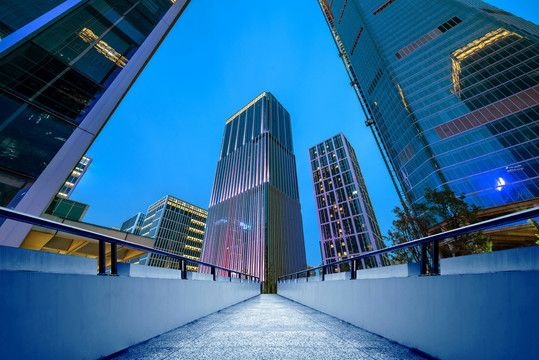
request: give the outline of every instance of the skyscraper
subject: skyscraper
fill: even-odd
[[[69,198],[76,186],[80,181],[82,177],[88,169],[93,159],[83,156],[82,158],[73,170],[58,193],[57,197],[65,198]]]
[[[366,122],[373,132],[401,198],[412,204],[422,200],[425,188],[446,188],[465,195],[468,202],[486,208],[539,197],[539,124],[539,91],[538,26],[479,0],[448,0],[444,1],[398,0],[361,1],[357,0],[318,0],[367,118]]]
[[[200,255],[205,231],[206,219],[208,214],[207,210],[203,209],[171,196],[167,195],[149,207],[142,227],[140,231],[140,235],[156,239],[154,249],[163,250],[195,260],[200,260]],[[179,269],[179,261],[165,256],[154,254],[147,254],[147,261],[139,261],[139,263],[144,263],[151,266],[155,266]],[[198,265],[188,262],[186,267],[190,271],[197,271]]]
[[[267,282],[266,289],[270,289],[277,280],[277,276],[301,270],[306,262],[295,158],[293,150],[290,115],[271,93],[264,92],[227,120],[210,203],[206,234],[201,257],[202,261],[218,265],[260,277],[262,281]]]
[[[354,150],[344,135],[341,133],[310,148],[309,153],[321,239],[321,251],[324,264],[328,264],[362,254],[369,251],[385,248],[378,224]],[[378,255],[361,260],[360,268],[369,268],[390,265],[386,256]]]
[[[35,215],[41,215],[97,135],[160,43],[187,5],[188,0],[68,0],[30,0],[26,1],[3,1],[0,5],[0,205]],[[19,246],[29,229],[29,225],[6,221],[0,228],[0,245]]]
[[[146,215],[143,213],[139,212],[134,215],[122,223],[121,228],[120,226],[120,231],[122,231],[135,234],[135,235],[139,235],[143,226]]]

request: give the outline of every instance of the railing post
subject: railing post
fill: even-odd
[[[322,281],[325,281],[325,275],[326,269],[324,266],[322,269]]]
[[[350,267],[351,271],[351,275],[350,278],[351,280],[355,280],[356,278],[357,260],[352,260],[351,263]]]
[[[106,254],[105,249],[106,249],[104,240],[99,240],[98,264],[98,275],[106,275]]]
[[[434,242],[433,240],[432,253],[432,275],[438,275],[440,274],[439,267],[439,240],[435,240]]]
[[[216,281],[216,276],[215,272],[216,274],[215,268],[213,265],[211,268],[211,273],[213,276],[213,281]]]
[[[309,274],[310,276],[309,271],[307,271],[306,278],[306,282],[308,282],[309,278]]]
[[[111,261],[111,275],[116,276],[118,275],[117,268],[117,244],[115,243],[111,243],[111,255],[110,253]]]
[[[232,273],[229,269],[228,271],[229,280],[231,283],[232,279]]]
[[[184,259],[183,259],[181,260],[180,261],[181,279],[186,280],[187,278],[186,260]]]
[[[427,273],[427,254],[426,243],[422,243],[424,244],[421,244],[421,273],[419,274],[423,275],[426,275]]]

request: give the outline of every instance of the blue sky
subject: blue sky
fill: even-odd
[[[136,212],[146,212],[149,205],[168,194],[204,208],[208,207],[226,119],[264,91],[271,91],[291,115],[308,265],[321,264],[318,227],[308,159],[308,148],[340,132],[344,133],[355,149],[382,233],[386,234],[393,219],[392,209],[399,204],[396,193],[370,131],[365,125],[361,109],[316,0],[237,1],[192,0],[185,11],[87,153],[94,161],[70,198],[91,205],[84,221],[108,227],[117,226]],[[537,23],[538,7],[534,1],[497,1],[489,3]]]

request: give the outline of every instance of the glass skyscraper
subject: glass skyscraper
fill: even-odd
[[[276,283],[278,276],[300,270],[306,265],[306,258],[294,152],[293,148],[290,115],[271,93],[264,92],[227,120],[210,203],[207,227],[202,253],[202,261],[257,276],[266,283],[266,287],[270,292]]]
[[[465,194],[468,202],[486,208],[539,197],[539,87],[538,26],[481,1],[473,0],[422,1],[418,0],[382,0],[370,1],[348,0],[318,0],[367,118],[367,124],[374,134],[401,197],[410,204],[421,202],[425,188],[449,188],[457,194]]]
[[[136,235],[140,235],[143,226],[146,215],[146,214],[139,212],[134,215],[125,221],[124,221],[120,227],[120,231],[131,233]]]
[[[64,198],[69,198],[73,192],[76,186],[80,181],[82,177],[88,169],[92,161],[90,157],[83,156],[82,158],[73,170],[56,196]]]
[[[366,252],[385,248],[383,240],[359,165],[356,155],[354,150],[344,135],[341,133],[327,140],[316,145],[309,149],[309,155],[311,162],[312,177],[318,217],[321,240],[321,251],[324,264],[328,264],[356,256]],[[359,268],[368,268],[389,265],[388,258],[385,254],[360,260]]]
[[[142,227],[139,235],[154,238],[155,240],[154,249],[163,250],[195,260],[200,260],[201,247],[203,242],[206,222],[208,211],[171,196],[167,195],[149,207]],[[178,260],[155,254],[148,254],[145,261],[140,261],[139,263],[154,266],[179,269],[180,265]],[[186,267],[190,271],[197,271],[198,265],[188,262]]]
[[[187,5],[188,0],[39,0],[17,1],[0,1],[0,205],[35,215],[41,214],[62,186],[160,43]],[[0,228],[0,245],[19,246],[31,226],[6,220]]]

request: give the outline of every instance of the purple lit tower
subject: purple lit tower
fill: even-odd
[[[316,201],[320,229],[322,258],[325,265],[370,251],[385,248],[382,237],[358,162],[355,152],[343,134],[341,133],[327,140],[316,145],[309,149],[314,190]],[[360,268],[369,268],[390,265],[385,254],[363,259],[359,264]]]
[[[264,92],[227,120],[209,208],[206,232],[201,255],[202,261],[258,276],[266,283],[265,291],[272,292],[278,276],[287,273],[298,271],[304,267],[306,260],[295,158],[293,150],[290,115],[271,93]],[[201,269],[203,273],[209,269]]]

